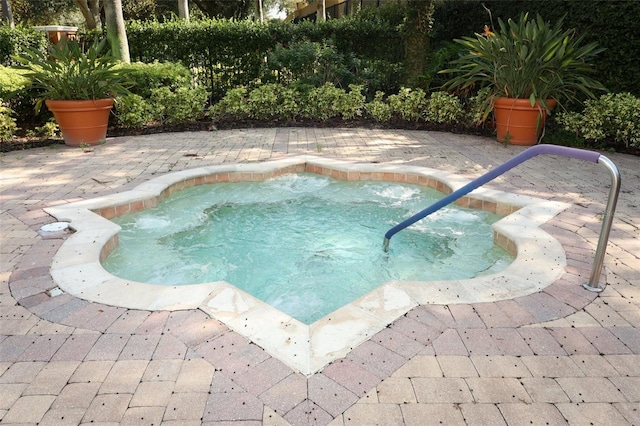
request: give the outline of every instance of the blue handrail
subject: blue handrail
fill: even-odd
[[[617,169],[610,160],[596,152],[547,144],[541,144],[532,147],[515,156],[509,160],[431,205],[390,229],[384,236],[384,250],[388,252],[390,239],[400,231],[462,197],[477,188],[501,175],[520,164],[538,155],[556,155],[578,159],[594,163],[602,163],[610,170],[612,178],[612,186],[604,218],[600,239],[596,253],[596,260],[590,281],[585,287],[594,291],[602,291],[597,286],[605,251],[614,211],[620,186],[620,176]]]

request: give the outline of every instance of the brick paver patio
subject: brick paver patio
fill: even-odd
[[[289,425],[564,424],[640,425],[640,157],[605,152],[621,171],[623,184],[605,261],[606,290],[598,296],[580,287],[588,279],[610,182],[608,172],[595,164],[551,156],[534,158],[487,185],[491,188],[569,203],[573,205],[543,227],[564,245],[568,265],[564,276],[542,292],[512,300],[464,305],[417,307],[347,355],[310,377],[301,376],[254,344],[200,311],[149,312],[112,307],[49,292],[55,285],[49,275],[49,264],[63,240],[38,235],[40,226],[54,221],[42,208],[122,191],[163,173],[214,164],[263,161],[302,153],[361,162],[413,164],[445,170],[472,179],[521,152],[523,148],[501,145],[488,138],[432,132],[355,129],[280,128],[181,133],[115,138],[88,151],[60,146],[7,153],[0,156],[0,424],[70,424]]]

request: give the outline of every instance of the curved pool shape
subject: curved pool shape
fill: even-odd
[[[106,271],[101,263],[118,245],[119,227],[109,219],[156,206],[159,201],[176,191],[206,183],[261,181],[288,173],[311,173],[349,181],[389,181],[424,185],[448,194],[468,182],[450,174],[422,167],[381,164],[358,164],[308,156],[303,156],[262,163],[211,166],[167,174],[142,184],[130,191],[45,209],[59,221],[68,221],[75,232],[63,244],[53,259],[51,274],[60,289],[82,299],[131,309],[154,310],[200,309],[265,349],[269,353],[303,374],[311,375],[333,360],[343,357],[352,349],[418,305],[489,302],[522,296],[539,291],[561,277],[566,265],[566,258],[560,243],[539,227],[569,206],[565,204],[480,188],[457,201],[460,206],[480,209],[506,216],[493,225],[495,243],[516,256],[514,262],[500,272],[469,279],[444,281],[409,281],[391,280],[315,322],[307,325],[276,309],[225,281],[183,286],[161,286],[118,278]]]
[[[442,198],[442,193],[426,187],[393,182],[341,181],[314,174],[289,174],[258,182],[239,182],[202,185],[182,190],[161,201],[157,207],[115,218],[114,222],[122,227],[119,237],[119,247],[111,253],[103,264],[108,271],[122,278],[162,285],[186,285],[225,280],[306,324],[310,324],[390,280],[416,280],[423,281],[465,279],[503,270],[514,258],[495,244],[491,224],[501,217],[481,210],[449,206],[409,228],[399,236],[390,253],[383,251],[380,238],[389,228]]]

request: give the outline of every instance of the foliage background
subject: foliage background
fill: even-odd
[[[387,80],[380,89],[388,91],[398,85],[396,72],[389,69],[389,64],[403,64],[404,58],[403,6],[377,8],[365,8],[356,18],[336,19],[321,23],[304,22],[299,24],[272,22],[262,25],[246,20],[195,20],[190,23],[171,21],[163,23],[154,20],[130,21],[127,28],[132,59],[147,62],[155,60],[178,61],[195,70],[198,75],[218,100],[230,88],[240,84],[247,84],[261,76],[260,64],[265,54],[277,45],[306,40],[323,42],[332,39],[340,54],[353,54],[373,65],[375,61]],[[494,26],[498,19],[516,18],[522,11],[528,11],[532,17],[539,13],[544,19],[554,22],[565,15],[565,28],[575,28],[578,35],[584,35],[587,41],[596,41],[606,49],[596,64],[597,76],[610,91],[640,94],[640,68],[637,64],[640,45],[640,0],[511,0],[445,0],[437,2],[434,14],[430,58],[431,75],[422,76],[423,85],[437,91],[439,80],[432,81],[436,71],[457,52],[447,50],[447,45],[452,39],[482,31],[484,25]],[[11,32],[5,27],[0,27],[0,64],[11,65],[10,54],[19,53],[21,47],[40,43],[37,36],[25,28]],[[15,12],[18,16],[23,8],[31,17],[42,8],[42,19],[54,19],[53,11],[69,11],[70,0],[13,0]],[[124,4],[130,18],[152,17],[151,11],[162,8],[165,3],[149,0],[124,0]]]
[[[629,92],[640,96],[640,68],[638,64],[640,48],[640,1],[632,0],[585,0],[581,1],[569,0],[514,0],[510,1],[492,0],[450,0],[439,3],[434,15],[434,43],[441,45],[455,38],[482,32],[485,24],[494,28],[498,17],[506,21],[509,18],[516,19],[521,12],[530,12],[531,17],[539,13],[546,21],[555,22],[564,16],[564,29],[575,29],[577,35],[584,35],[586,43],[594,41],[606,49],[595,64],[598,79],[612,92]],[[491,10],[491,16],[486,10]]]
[[[261,24],[250,21],[208,20],[188,22],[174,21],[165,23],[136,21],[128,24],[127,30],[132,60],[144,62],[159,60],[180,62],[195,70],[197,76],[210,90],[214,99],[220,99],[229,89],[242,85],[250,85],[271,80],[264,66],[265,56],[279,45],[285,46],[302,41],[322,42],[331,41],[339,53],[346,55],[354,55],[364,60],[369,67],[389,68],[388,64],[397,64],[403,61],[403,51],[397,48],[403,44],[402,34],[394,27],[386,23],[349,18],[332,20],[319,24],[305,22],[297,24],[274,22]],[[381,70],[385,75],[385,86],[398,87],[398,75],[392,70]]]
[[[168,103],[181,104],[180,99],[197,99],[208,91],[210,104],[215,104],[233,89],[245,87],[247,106],[259,106],[259,96],[277,100],[276,105],[296,113],[286,101],[292,97],[288,88],[279,88],[271,83],[296,82],[299,94],[307,96],[316,86],[318,96],[335,97],[360,105],[360,93],[367,101],[360,109],[380,122],[409,114],[416,99],[394,106],[403,96],[410,97],[402,88],[424,89],[426,93],[437,92],[446,77],[438,72],[460,53],[451,40],[482,31],[485,24],[494,28],[498,18],[516,18],[523,12],[541,16],[552,23],[564,16],[564,28],[572,28],[588,42],[593,41],[606,48],[595,64],[596,76],[613,93],[630,93],[637,98],[618,97],[593,102],[585,112],[576,112],[566,120],[572,133],[594,140],[593,123],[602,121],[604,138],[609,139],[610,116],[619,115],[622,110],[631,119],[622,124],[616,122],[614,127],[627,126],[622,142],[629,146],[639,146],[636,124],[639,116],[640,74],[638,63],[640,47],[640,0],[436,0],[429,51],[424,53],[428,60],[426,72],[411,80],[405,75],[406,7],[391,0],[379,8],[366,8],[354,17],[332,19],[324,23],[303,22],[295,24],[272,21],[262,24],[249,20],[197,19],[187,22],[171,18],[173,0],[171,4],[158,0],[123,0],[132,60],[148,63],[169,61],[182,64],[190,70],[189,82],[177,78],[185,72],[155,66],[182,82],[169,91],[154,92]],[[32,30],[29,25],[71,24],[78,14],[70,0],[11,0],[19,26],[14,30],[0,25],[0,65],[14,65],[13,55],[19,54],[27,47],[43,50],[46,43],[44,33]],[[30,91],[24,88],[2,94],[5,103],[14,111],[3,109],[6,127],[11,130],[16,117],[22,127],[42,121],[34,119]],[[131,98],[116,121],[144,124],[149,116],[160,122],[180,122],[180,116],[172,117],[145,104],[147,93]],[[296,67],[309,75],[310,62],[314,69],[331,64],[336,66],[328,71],[349,77],[334,81],[345,92],[352,83],[363,87],[350,98],[318,83],[292,74]],[[305,64],[302,57],[312,48],[322,53]],[[462,99],[462,106],[472,113],[474,96]],[[140,89],[160,90],[151,78],[150,85],[139,84]],[[139,80],[155,75],[153,69],[144,69]],[[444,110],[443,104],[454,108],[454,102],[446,99],[437,109]],[[243,15],[252,15],[247,2]],[[195,117],[199,115],[186,111],[184,117]],[[266,86],[252,97],[251,93],[262,86]],[[596,120],[593,111],[602,112]],[[193,112],[200,107],[194,102]],[[98,34],[89,34],[88,41]],[[283,54],[288,49],[295,53]],[[256,116],[265,112],[254,111]]]

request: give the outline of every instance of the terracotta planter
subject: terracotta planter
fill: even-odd
[[[45,103],[54,116],[62,132],[65,143],[70,146],[92,145],[96,145],[105,139],[107,130],[109,117],[113,104],[113,99],[110,98],[106,99],[76,101],[58,100],[46,100]]]
[[[529,99],[499,98],[494,101],[494,113],[496,125],[498,142],[502,142],[517,145],[533,145],[537,143],[545,123],[547,114],[545,109],[538,100],[532,108]],[[547,104],[551,108],[555,107],[557,101],[553,100],[547,100]]]

